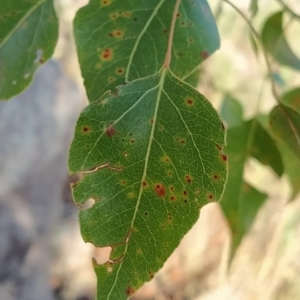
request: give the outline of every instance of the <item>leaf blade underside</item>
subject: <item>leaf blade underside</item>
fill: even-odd
[[[93,242],[96,246],[112,246],[111,262],[100,266],[95,263],[95,269],[98,279],[98,299],[125,299],[140,287],[145,281],[149,281],[177,246],[182,238],[196,221],[199,215],[199,208],[208,202],[218,200],[221,196],[226,179],[227,157],[221,153],[224,143],[224,132],[221,121],[209,102],[191,87],[175,77],[164,68],[161,72],[148,78],[137,80],[117,89],[117,95],[106,94],[98,101],[90,104],[83,112],[78,122],[74,140],[70,150],[69,167],[72,172],[92,169],[96,166],[104,166],[99,169],[83,175],[83,179],[73,188],[73,195],[76,203],[81,204],[91,197],[97,200],[93,207],[80,213],[81,230],[85,241]]]

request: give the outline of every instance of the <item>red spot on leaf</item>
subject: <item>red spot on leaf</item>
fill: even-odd
[[[155,187],[155,191],[159,197],[164,197],[165,195],[166,194],[164,185],[160,184],[156,184]]]
[[[208,52],[204,50],[205,51],[201,51],[200,55],[203,60],[207,59],[209,57],[209,53]]]
[[[109,125],[105,130],[106,135],[110,137],[113,137],[116,133],[116,132],[115,128],[111,125]]]

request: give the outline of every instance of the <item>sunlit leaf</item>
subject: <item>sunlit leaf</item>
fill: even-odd
[[[227,127],[227,128],[239,125],[243,122],[243,109],[239,101],[229,95],[225,95],[225,96],[222,103],[221,112],[221,118],[225,123]]]
[[[1,0],[0,9],[0,99],[8,99],[22,91],[31,82],[34,72],[38,67],[52,56],[58,35],[58,22],[55,14],[52,0],[31,0],[27,1],[23,0]]]
[[[265,48],[273,57],[276,61],[280,63],[288,66],[295,69],[300,70],[300,60],[294,53],[290,47],[285,37],[285,34],[283,30],[282,25],[283,11],[279,11],[268,18],[264,25],[261,36],[263,44]]]
[[[89,4],[81,9],[75,17],[74,30],[80,64],[89,100],[94,102],[106,91],[126,82],[136,79],[152,75],[159,71],[163,63],[168,40],[173,8],[176,0],[141,0],[137,1],[111,0],[91,0]],[[173,46],[171,69],[178,78],[187,78],[201,62],[218,49],[220,44],[219,37],[215,22],[206,0],[197,0],[193,1],[182,1],[177,18]]]
[[[245,164],[248,158],[254,157],[262,163],[266,165],[270,165],[277,174],[281,175],[283,171],[283,165],[281,156],[274,141],[256,118],[234,127],[228,129],[227,134],[227,144],[225,151],[229,159],[229,172],[228,179],[222,199],[221,205],[228,220],[233,233],[232,250],[233,255],[243,236],[250,228],[256,213],[266,197],[266,195],[262,194],[246,184],[243,179]]]
[[[103,265],[94,264],[98,282],[98,299],[125,299],[140,287],[145,281],[149,281],[177,246],[182,238],[197,220],[200,208],[206,203],[220,199],[226,179],[227,157],[221,153],[224,143],[224,130],[220,119],[210,103],[190,86],[177,79],[168,70],[164,69],[157,74],[119,87],[114,94],[106,93],[99,100],[92,103],[82,112],[76,128],[75,137],[70,150],[69,165],[71,172],[83,172],[82,180],[73,187],[73,196],[77,204],[82,204],[91,197],[96,201],[93,207],[80,213],[81,230],[83,238],[99,247],[112,246],[111,261]]]
[[[300,159],[300,116],[297,112],[290,108],[281,104],[274,107],[269,116],[269,121],[270,127],[273,132],[278,139],[285,143],[288,148]]]

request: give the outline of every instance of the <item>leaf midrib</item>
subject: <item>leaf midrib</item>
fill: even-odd
[[[160,8],[165,1],[166,0],[160,0],[160,1],[156,7],[155,8],[150,17],[147,21],[145,25],[139,35],[136,41],[129,58],[128,64],[126,69],[125,80],[127,83],[128,81],[129,71],[132,63],[133,57],[135,53],[140,41],[144,34],[147,30],[150,24]]]
[[[150,154],[153,140],[154,140],[154,133],[156,125],[157,119],[158,110],[165,79],[166,74],[168,70],[167,68],[163,68],[161,72],[161,75],[158,86],[158,90],[155,107],[154,110],[153,122],[149,138],[149,141],[146,153],[145,160],[141,182],[142,183],[145,179],[147,175],[147,171]],[[140,188],[138,196],[136,205],[130,226],[130,230],[132,229],[134,224],[140,203],[142,196],[143,191],[142,186],[142,184],[140,184]],[[110,299],[110,297],[118,279],[120,270],[121,270],[124,259],[120,262],[120,264],[115,277],[115,280],[107,297],[107,299]],[[129,242],[127,242],[124,251],[124,258],[125,256],[128,248]]]
[[[32,13],[42,4],[47,0],[41,0],[38,2],[29,10],[27,12],[19,21],[15,26],[3,40],[0,44],[0,49],[1,49],[15,32],[20,26],[20,24],[22,24],[30,15]]]

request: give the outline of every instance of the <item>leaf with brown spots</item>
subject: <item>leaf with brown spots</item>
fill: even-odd
[[[69,167],[72,173],[82,172],[85,174],[73,189],[73,195],[76,203],[80,205],[92,197],[99,199],[92,207],[80,212],[80,223],[82,236],[86,242],[92,242],[98,247],[111,246],[114,252],[117,246],[119,260],[114,261],[115,256],[110,258],[110,272],[106,271],[108,266],[94,265],[98,281],[98,299],[125,299],[140,287],[142,283],[150,280],[149,269],[153,274],[161,268],[164,263],[199,217],[199,208],[210,201],[218,201],[222,194],[227,174],[227,162],[221,159],[225,135],[221,121],[210,103],[200,94],[189,85],[182,82],[172,74],[170,70],[163,68],[158,74],[132,82],[118,88],[117,95],[106,93],[103,97],[87,106],[80,116],[75,133],[75,137],[70,150]],[[192,99],[193,105],[188,107],[185,99]],[[81,128],[91,128],[88,134]],[[90,148],[84,147],[88,143]]]
[[[141,0],[135,1],[113,0],[91,0],[88,5],[78,10],[74,23],[74,32],[80,65],[88,97],[90,102],[98,100],[104,92],[117,86],[135,79],[153,75],[159,71],[164,61],[169,36],[172,13],[176,0]],[[220,45],[219,37],[215,21],[206,0],[197,0],[192,2],[188,1],[182,1],[177,18],[173,43],[173,56],[170,68],[177,77],[184,79],[197,86],[199,71],[196,67],[204,60],[218,49]],[[123,70],[123,72],[117,72],[118,76],[114,78],[117,70]]]
[[[6,100],[23,91],[30,83],[37,68],[51,57],[54,51],[58,36],[58,22],[53,5],[53,0],[34,0],[30,1],[18,0],[1,0],[0,7],[0,100]]]

